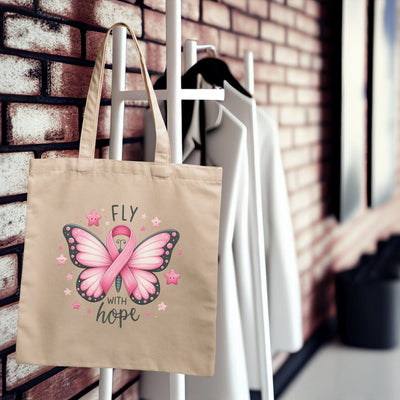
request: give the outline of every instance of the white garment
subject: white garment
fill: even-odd
[[[263,235],[266,265],[268,276],[268,292],[269,314],[272,353],[279,351],[295,352],[299,350],[303,343],[301,301],[299,279],[294,238],[285,180],[280,153],[277,124],[260,109],[255,109],[255,103],[251,103],[248,98],[225,82],[225,100],[223,104],[247,126],[249,140],[254,135],[256,153],[255,160],[259,175],[252,180],[259,180],[261,189],[262,201]],[[255,191],[250,189],[249,207],[254,207],[255,201],[252,197]],[[240,300],[248,296],[248,292],[239,294]],[[257,249],[253,248],[251,253],[256,255]],[[252,218],[250,209],[250,225]],[[253,239],[250,245],[254,245]],[[250,235],[252,230],[250,226]]]
[[[299,350],[303,344],[301,301],[299,279],[294,238],[286,186],[280,152],[277,123],[259,108],[257,112],[258,126],[258,137],[260,157],[260,164],[264,234],[268,281],[271,342],[272,353],[279,351],[295,352]]]
[[[272,375],[272,364],[270,346],[267,288],[267,278],[265,260],[262,214],[261,188],[258,134],[255,100],[242,94],[225,81],[224,83],[225,99],[222,104],[238,118],[247,127],[248,183],[248,233],[251,264],[248,266],[237,263],[242,272],[241,276],[251,276],[248,280],[238,279],[239,298],[242,316],[245,316],[251,320],[251,325],[244,325],[246,341],[245,345],[246,351],[247,370],[250,388],[254,390],[261,390],[263,399],[273,398]]]
[[[246,129],[234,116],[216,102],[205,102],[207,116],[206,129],[209,131],[216,126],[220,127],[217,135],[211,132],[207,135],[207,164],[220,166],[224,167],[222,190],[220,226],[219,253],[218,299],[217,310],[217,326],[216,367],[214,377],[208,378],[186,376],[186,400],[204,399],[217,400],[244,400],[249,399],[249,388],[246,371],[246,366],[235,273],[232,250],[233,235],[240,184],[240,172],[246,164]],[[198,124],[199,101],[195,101],[192,122],[186,137],[183,157],[185,162],[194,163],[199,163],[200,157],[200,152],[194,149],[194,139],[198,144],[200,140]],[[162,394],[165,390],[166,378],[164,374],[145,373],[141,388],[141,396],[153,400],[164,400]],[[146,114],[145,119],[145,156],[148,160],[154,154],[155,138],[153,121]]]

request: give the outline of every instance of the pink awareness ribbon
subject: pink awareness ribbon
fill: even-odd
[[[105,293],[107,294],[115,279],[119,273],[120,273],[129,295],[131,294],[138,284],[130,269],[125,266],[131,257],[136,243],[134,232],[129,227],[122,225],[118,225],[111,230],[106,239],[107,248],[111,257],[113,262],[107,270],[100,283]],[[123,235],[129,237],[128,241],[121,253],[118,250],[113,239],[116,235]]]

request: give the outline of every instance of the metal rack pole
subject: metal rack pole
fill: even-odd
[[[168,0],[166,3],[166,39],[167,53],[166,57],[167,69],[167,125],[170,138],[171,148],[171,157],[173,163],[182,163],[182,122],[181,117],[182,113],[181,104],[181,0]],[[185,400],[185,375],[172,373],[170,375],[170,400]]]

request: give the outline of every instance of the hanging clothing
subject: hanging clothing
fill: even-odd
[[[244,95],[226,81],[224,82],[225,100],[221,103],[247,127],[247,149],[248,161],[247,174],[248,186],[247,211],[248,245],[251,265],[241,265],[241,277],[248,276],[252,278],[247,280],[240,278],[238,286],[241,311],[250,321],[251,325],[244,325],[246,341],[245,345],[248,376],[250,388],[254,390],[261,390],[265,397],[272,389],[267,380],[268,372],[272,374],[272,366],[270,348],[268,309],[266,306],[269,300],[266,296],[267,288],[263,230],[262,221],[261,186],[259,160],[256,109],[255,100]],[[258,338],[259,332],[263,332],[263,338]],[[258,304],[263,297],[263,304]]]
[[[302,320],[300,287],[295,245],[291,218],[284,173],[282,166],[277,125],[273,119],[260,109],[257,110],[259,153],[262,195],[263,220],[265,248],[268,277],[268,284],[270,319],[271,347],[273,353],[279,351],[296,352],[303,346]]]
[[[186,376],[187,400],[198,400],[206,398],[212,400],[242,400],[249,399],[249,388],[247,376],[242,324],[239,308],[234,261],[232,250],[232,245],[239,194],[241,189],[240,174],[246,163],[246,129],[234,116],[217,102],[208,101],[203,103],[207,109],[205,113],[206,117],[204,128],[207,133],[207,145],[206,164],[222,166],[225,172],[223,176],[222,201],[220,224],[218,293],[217,312],[217,334],[215,375],[209,378]],[[194,163],[199,164],[201,160],[201,151],[198,146],[202,141],[199,125],[200,101],[194,101],[192,120],[184,140],[183,159],[185,163]],[[146,158],[154,147],[154,126],[148,112],[145,116],[145,144],[144,149]],[[150,386],[157,385],[157,376],[152,376],[153,380],[147,387],[142,389],[142,397],[149,396],[156,390]],[[219,128],[218,135],[214,133],[215,126]]]

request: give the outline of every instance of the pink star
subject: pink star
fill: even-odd
[[[67,258],[63,256],[63,254],[60,255],[60,256],[56,258],[57,261],[57,265],[65,265],[65,263],[67,259]]]
[[[68,289],[64,290],[65,295],[71,295],[71,290],[67,288]]]
[[[143,225],[141,228],[141,231],[145,231],[145,227]]]
[[[151,220],[153,228],[154,227],[159,227],[159,225],[162,221],[158,219],[157,215],[155,218]]]
[[[91,214],[86,215],[86,218],[88,218],[88,226],[90,226],[94,225],[99,226],[99,220],[101,217],[101,216],[97,214],[95,210],[94,209],[91,213]]]
[[[176,286],[178,282],[177,281],[181,276],[181,275],[176,273],[174,269],[172,268],[169,273],[165,273],[164,275],[167,279],[167,285],[174,283]]]
[[[86,311],[90,314],[92,311],[93,310],[89,309]]]
[[[161,311],[165,311],[165,310],[167,306],[164,302],[162,302],[158,304],[158,310]]]
[[[73,278],[72,274],[68,273],[66,276],[67,281],[68,280],[72,280]]]
[[[145,213],[141,215],[141,217],[142,219],[146,219],[147,215]]]
[[[79,310],[80,304],[81,303],[76,302],[74,303],[73,304],[73,309],[75,309]]]

